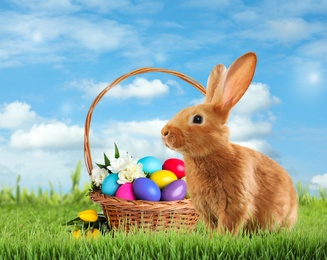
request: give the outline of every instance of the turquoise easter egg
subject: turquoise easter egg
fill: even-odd
[[[117,190],[120,186],[121,185],[117,183],[118,178],[118,174],[116,174],[112,173],[105,177],[102,184],[102,193],[107,195],[114,196],[115,196]]]
[[[136,163],[141,163],[143,168],[142,168],[144,173],[148,174],[152,174],[154,172],[162,169],[162,164],[160,160],[152,156],[147,156],[142,158]]]

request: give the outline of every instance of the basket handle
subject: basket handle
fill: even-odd
[[[194,79],[182,73],[176,71],[160,68],[144,67],[132,71],[121,76],[115,80],[100,92],[94,100],[91,105],[87,114],[84,130],[84,158],[86,167],[89,175],[91,176],[93,167],[91,154],[90,149],[90,145],[89,136],[90,126],[93,112],[95,107],[105,94],[112,88],[121,82],[129,77],[141,74],[152,72],[160,72],[173,75],[181,79],[190,84],[200,91],[201,93],[205,95],[207,90],[203,87],[200,83]]]

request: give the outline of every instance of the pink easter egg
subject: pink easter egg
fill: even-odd
[[[125,183],[127,184],[122,184],[117,190],[115,196],[126,200],[136,200],[136,198],[133,191],[133,184],[131,183]]]

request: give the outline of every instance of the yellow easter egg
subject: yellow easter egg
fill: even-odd
[[[176,175],[172,172],[167,170],[159,170],[150,175],[150,179],[156,183],[160,189],[162,189],[169,184],[174,181],[178,179]]]

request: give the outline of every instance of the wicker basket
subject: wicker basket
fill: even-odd
[[[114,229],[124,229],[129,232],[133,228],[144,228],[153,230],[157,230],[171,228],[177,229],[186,228],[188,231],[194,229],[199,219],[199,215],[195,211],[190,199],[186,199],[178,201],[173,201],[167,202],[163,201],[155,202],[140,200],[130,201],[115,197],[102,194],[101,191],[95,191],[90,194],[91,199],[101,205],[104,213],[107,217],[109,226]],[[187,82],[204,94],[206,93],[204,88],[200,83],[186,75],[178,72],[159,68],[141,68],[123,75],[115,80],[99,93],[91,105],[86,118],[84,133],[84,157],[87,170],[90,176],[93,169],[89,137],[90,127],[93,111],[95,107],[105,94],[112,88],[127,78],[136,75],[151,72],[160,72],[173,75]]]

